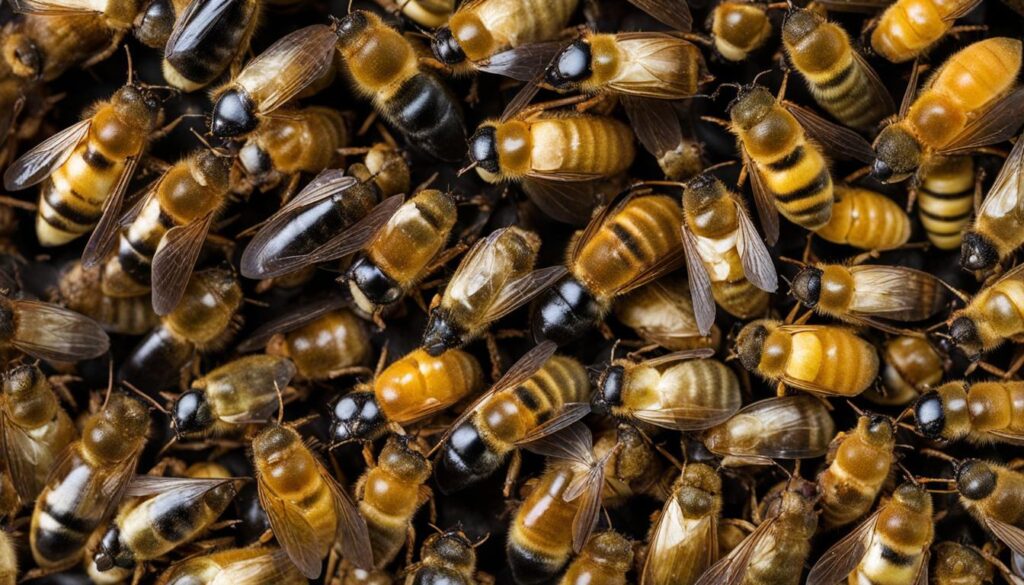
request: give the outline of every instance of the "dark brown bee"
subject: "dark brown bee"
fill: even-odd
[[[262,3],[258,0],[234,0],[210,3],[191,0],[177,17],[163,47],[163,58],[162,69],[164,77],[170,85],[187,92],[195,91],[211,83],[240,58],[249,47],[249,41],[260,17]]]
[[[704,433],[703,442],[707,449],[716,454],[725,457],[723,464],[764,464],[770,459],[797,459],[818,457],[825,454],[835,434],[835,424],[830,414],[820,400],[806,395],[798,395],[765,399],[746,406],[726,421]]]
[[[980,553],[970,546],[950,541],[946,541],[935,544],[932,549],[932,566],[929,575],[932,583],[936,585],[983,585],[994,581],[994,569],[992,564]]]
[[[974,459],[968,459],[957,464],[955,471],[955,487],[960,496],[960,503],[993,535],[1016,555],[1024,555],[1024,474],[1003,465]]]
[[[36,358],[60,362],[75,362],[96,357],[106,353],[109,347],[109,338],[97,322],[78,313],[56,305],[39,301],[14,299],[0,293],[0,349],[19,351]]]
[[[434,533],[425,540],[421,550],[421,560],[412,567],[412,571],[406,578],[405,585],[417,585],[425,583],[444,583],[450,585],[473,585],[479,582],[475,579],[476,565],[475,545],[460,530]]]
[[[715,48],[719,55],[730,61],[737,62],[744,61],[753,52],[761,48],[771,37],[773,27],[768,14],[768,10],[788,7],[783,3],[763,4],[755,2],[724,0],[716,4],[708,18],[708,27],[712,35]]]

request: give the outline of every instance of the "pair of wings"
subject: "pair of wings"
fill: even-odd
[[[745,208],[737,202],[737,220],[738,224],[737,251],[741,261],[744,275],[751,284],[764,291],[772,293],[778,289],[778,277],[772,258]],[[701,335],[708,336],[715,321],[716,308],[711,282],[695,236],[690,230],[685,218],[681,225],[682,239],[694,315]]]
[[[359,180],[345,175],[342,169],[330,169],[321,172],[298,194],[271,217],[257,233],[243,253],[240,266],[242,274],[248,278],[257,279],[270,278],[283,275],[309,265],[331,261],[351,254],[367,246],[403,203],[403,195],[394,195],[380,202],[364,217],[307,253],[283,257],[274,254],[271,245],[280,234],[294,228],[292,224],[313,206],[333,197],[344,197],[344,192],[359,184]]]
[[[284,551],[299,570],[309,579],[317,579],[321,574],[323,545],[314,529],[297,505],[278,496],[266,486],[261,476],[258,482],[258,495],[262,508],[266,511],[273,533]],[[321,464],[317,462],[320,479],[331,491],[337,523],[335,538],[345,558],[358,568],[369,570],[373,567],[373,556],[366,523],[353,500]]]
[[[1013,218],[1018,222],[1024,222],[1024,139],[1019,138],[1004,163],[987,195],[983,201],[977,215],[980,222],[985,218],[996,220],[1009,216]]]
[[[687,520],[675,494],[671,495],[665,503],[652,534],[640,580],[641,585],[661,585],[676,582],[681,571],[699,575],[716,562],[719,554],[717,517],[710,514],[695,522]]]
[[[75,362],[100,356],[109,350],[109,339],[102,327],[93,320],[72,310],[53,304],[39,301],[9,299],[16,314],[17,327],[13,337],[6,342],[28,355],[40,359],[59,362]]]
[[[844,318],[854,323],[871,327],[895,334],[909,334],[908,330],[893,326],[887,321],[911,322],[924,320],[933,317],[943,308],[947,289],[945,283],[933,275],[919,270],[900,266],[866,265],[849,266],[853,279],[855,292]]]
[[[54,450],[51,446],[44,443],[10,419],[7,408],[0,406],[0,444],[14,487],[23,503],[31,503],[45,486],[48,475],[61,453]],[[64,410],[59,408],[56,417],[50,424],[65,425],[70,429],[74,429]],[[70,438],[74,439],[74,430],[70,431]]]
[[[825,454],[835,433],[835,424],[827,410],[820,400],[812,396],[800,394],[789,396],[765,399],[743,407],[728,421],[710,430],[705,439],[706,448],[717,454],[727,456],[779,459],[798,459],[819,457]],[[743,420],[749,418],[754,419],[760,424],[761,432],[756,444],[740,449],[728,444],[723,444],[718,431],[728,431],[728,426],[732,420]]]
[[[850,533],[827,550],[813,567],[807,577],[806,585],[833,585],[846,581],[847,577],[858,567],[876,535],[876,528],[880,510],[874,513]],[[912,585],[925,585],[929,584],[928,571],[930,550],[926,549],[923,553],[920,568]]]

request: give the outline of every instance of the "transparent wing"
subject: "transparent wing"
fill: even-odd
[[[541,211],[556,221],[573,225],[582,225],[589,219],[598,202],[593,185],[594,176],[590,175],[582,176],[577,179],[571,179],[564,175],[530,175],[521,182],[521,188]]]
[[[512,49],[495,54],[483,61],[474,64],[477,69],[489,73],[499,75],[526,82],[531,82],[543,73],[545,69],[562,47],[562,43],[554,42],[545,42],[522,45]]]
[[[277,549],[273,552],[242,560],[231,563],[221,569],[210,585],[277,585],[283,582],[290,582],[295,573],[296,567],[284,550]]]
[[[978,217],[1001,218],[1011,214],[1017,217],[1024,216],[1024,171],[1024,137],[1020,137],[1009,154],[993,183],[978,212]]]
[[[994,535],[1017,555],[1024,555],[1024,530],[1018,527],[998,519],[989,516],[985,518],[985,524]]]
[[[317,24],[290,33],[276,42],[245,66],[234,82],[248,90],[257,106],[257,113],[266,114],[285,104],[313,82],[325,75],[334,62],[333,55],[338,37],[329,27]]]
[[[59,453],[54,453],[49,446],[39,441],[27,431],[9,419],[4,412],[3,418],[0,422],[0,436],[8,470],[15,488],[22,502],[32,502],[46,484],[45,480]]]
[[[965,153],[986,146],[1003,142],[1012,138],[1020,128],[1022,123],[1020,113],[1024,108],[1024,86],[1016,88],[1009,94],[990,106],[983,114],[970,121],[966,127],[942,150],[940,154]]]
[[[74,362],[99,356],[107,352],[109,348],[109,339],[102,327],[93,320],[76,312],[53,304],[29,300],[14,301],[17,313],[17,328],[12,344],[25,353],[37,358],[55,361]]]
[[[11,0],[15,11],[24,14],[34,14],[48,16],[84,14],[101,14],[105,12],[108,3],[102,0]]]
[[[690,292],[693,306],[693,313],[701,336],[707,336],[714,324],[716,311],[716,306],[711,286],[710,278],[702,259],[695,239],[684,219],[682,223],[681,232]]]
[[[765,539],[770,538],[778,525],[778,515],[764,521],[724,558],[720,560],[707,570],[694,585],[743,585],[750,563],[754,558],[754,554]]]
[[[679,31],[687,32],[691,30],[693,19],[686,0],[628,0],[634,5],[663,23]]]
[[[656,157],[661,157],[664,153],[677,149],[683,141],[683,137],[680,119],[671,101],[640,98],[622,94],[619,99],[631,123],[632,128],[637,138],[647,151]]]
[[[523,446],[528,450],[539,455],[567,462],[582,468],[588,468],[596,462],[592,452],[593,438],[588,427],[581,423],[576,423],[559,432],[532,442]]]
[[[253,332],[251,336],[238,346],[237,350],[242,353],[253,351],[263,348],[273,335],[293,330],[317,319],[322,316],[345,307],[348,303],[341,297],[336,295],[330,297],[298,304],[291,310],[271,320],[265,322]]]
[[[751,184],[755,205],[768,245],[772,246],[779,240],[779,213],[775,203],[774,196],[769,189],[758,167],[749,157],[745,148],[741,148],[744,165],[747,169]]]
[[[778,276],[771,256],[745,209],[738,205],[737,216],[740,232],[737,244],[737,250],[740,257],[745,277],[758,288],[767,292],[775,292],[778,287]]]
[[[718,554],[717,531],[717,521],[708,515],[698,520],[689,520],[685,517],[676,497],[670,497],[666,502],[653,533],[643,568],[641,583],[645,585],[676,582],[682,574],[694,576],[701,574],[717,560]]]
[[[852,50],[852,54],[866,78],[871,92],[880,97],[884,105],[884,117],[888,117],[894,114],[896,110],[892,97],[884,83],[880,78],[877,72],[857,50]]]
[[[179,304],[214,219],[214,214],[212,210],[203,217],[183,226],[176,226],[167,231],[158,246],[152,262],[152,306],[157,315],[166,316]]]
[[[875,155],[870,143],[859,134],[849,129],[829,121],[808,109],[788,101],[783,101],[782,105],[794,116],[810,137],[822,144],[827,151],[838,157],[856,160],[865,163],[870,163],[874,161]]]
[[[212,36],[220,32],[218,25],[236,9],[240,2],[246,0],[190,0],[184,11],[176,20],[173,28],[165,46],[164,53],[165,58],[198,49]]]
[[[573,402],[563,404],[556,414],[524,435],[521,440],[516,442],[516,446],[522,446],[559,432],[582,419],[591,412],[591,404],[584,402]]]
[[[358,568],[368,570],[374,568],[374,561],[367,524],[350,496],[328,473],[326,469],[321,466],[321,475],[332,491],[334,497],[335,507],[338,517],[338,525],[336,539],[345,558]]]
[[[245,481],[245,478],[188,478],[168,477],[149,475],[134,475],[125,491],[125,497],[144,497],[172,493],[182,501],[191,501],[201,498],[210,491],[226,484]]]
[[[595,463],[587,470],[578,469],[563,495],[563,499],[568,502],[579,500],[578,507],[573,519],[572,532],[572,544],[574,552],[579,553],[589,538],[598,520],[604,483],[604,465]]]
[[[846,580],[847,576],[856,569],[866,552],[874,531],[879,513],[875,512],[854,530],[835,544],[824,553],[810,571],[807,577],[807,585],[833,585]]]
[[[525,275],[507,283],[503,288],[494,302],[486,311],[485,322],[491,322],[501,318],[523,305],[555,283],[568,273],[564,266],[553,266],[532,271]]]
[[[101,217],[89,239],[83,252],[83,264],[88,267],[98,265],[107,255],[115,243],[119,232],[122,206],[125,194],[132,179],[139,160],[139,157],[128,157],[117,182],[105,201]]]
[[[835,424],[822,402],[814,397],[806,395],[794,395],[758,401],[743,408],[721,425],[710,430],[710,435],[705,438],[705,444],[711,451],[727,455],[787,459],[799,459],[823,456],[835,434]],[[740,447],[722,444],[718,431],[728,433],[731,425],[751,425],[758,430],[757,435],[759,439],[752,445]]]
[[[67,161],[75,149],[88,134],[92,123],[91,117],[75,124],[56,134],[39,144],[12,163],[4,173],[4,187],[10,191],[16,191],[38,184],[47,178],[59,167]]]
[[[404,195],[394,195],[377,204],[368,214],[331,240],[315,250],[309,255],[308,260],[313,263],[320,263],[330,261],[346,256],[366,247],[402,205],[404,201]]]
[[[321,545],[313,528],[298,508],[274,494],[272,490],[266,486],[261,478],[258,482],[258,495],[261,506],[267,514],[271,528],[276,539],[300,572],[308,578],[315,579],[319,577],[322,571],[322,560],[320,556]]]
[[[853,276],[855,292],[849,308],[851,312],[901,321],[918,321],[930,318],[942,310],[946,297],[946,287],[934,276],[925,272],[900,266],[860,265],[849,268]]]
[[[699,50],[695,45],[675,34],[652,32],[617,33],[616,40],[622,52],[628,56],[628,63],[622,66],[638,70],[636,75],[625,75],[608,83],[608,89],[621,95],[664,100],[679,100],[693,96],[693,77],[702,75],[703,61]],[[705,81],[698,76],[698,83]]]
[[[708,429],[727,420],[736,412],[737,408],[715,407],[694,404],[690,405],[673,407],[661,407],[657,409],[641,409],[629,411],[631,415],[637,419],[656,426],[685,432]]]

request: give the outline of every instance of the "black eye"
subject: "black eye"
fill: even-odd
[[[469,155],[472,161],[477,163],[478,166],[491,173],[498,173],[499,169],[495,127],[491,126],[486,126],[481,128],[471,137],[470,142]]]
[[[924,394],[919,398],[915,406],[915,418],[918,430],[926,437],[933,439],[940,437],[945,425],[945,415],[941,399],[937,392],[932,391]]]
[[[214,107],[212,117],[211,131],[215,136],[223,138],[239,136],[250,132],[256,128],[258,120],[254,112],[255,106],[252,102],[241,90],[233,89],[221,95]]]

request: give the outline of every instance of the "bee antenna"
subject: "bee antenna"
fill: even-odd
[[[471,544],[471,547],[475,549],[477,548],[489,540],[492,533],[488,532],[475,542]]]
[[[906,478],[910,481],[916,486],[920,486],[918,481],[909,470],[905,467],[901,461],[897,460],[895,462],[902,472]]]
[[[284,411],[284,403],[283,396],[278,383],[274,379],[274,385],[278,403],[277,425],[281,425],[283,421]]]
[[[753,87],[757,85],[760,78],[765,75],[773,72],[774,70],[770,68],[762,71],[757,74],[753,79],[749,85],[749,87]]]
[[[113,359],[112,356],[108,363],[108,386],[106,390],[104,400],[101,407],[101,410],[105,410],[111,395],[113,387],[114,372],[113,371]]]
[[[806,267],[807,263],[803,261],[783,256],[779,256],[778,259],[783,262],[787,263],[801,267]]]
[[[894,421],[894,425],[900,425],[901,421],[908,415],[913,411],[913,407],[908,407],[901,412]]]
[[[120,384],[127,388],[135,394],[154,407],[155,409],[164,414],[170,416],[170,412],[152,397],[147,394],[128,381],[124,381]]]
[[[865,411],[851,401],[847,400],[847,404],[856,412],[858,416],[865,416],[867,415],[866,411]]]
[[[948,462],[955,467],[959,465],[959,461],[955,458],[940,451],[934,449],[928,448],[924,448],[919,450],[921,454],[937,458],[944,460]]]
[[[134,72],[133,61],[130,49],[127,43],[124,47],[125,50],[128,69],[128,76],[127,85],[133,85],[134,81]]]
[[[469,171],[477,167],[480,161],[475,161],[470,164],[464,167],[458,171],[457,176],[460,177]]]
[[[609,361],[614,363],[615,358],[615,354],[620,343],[621,343],[621,339],[617,338],[612,347],[610,352],[610,356]]]
[[[429,522],[426,524],[436,532],[440,534],[444,534],[445,532],[446,531],[431,522]]]
[[[349,0],[347,10],[347,14],[351,14],[352,12],[353,0]]]
[[[175,444],[179,441],[179,437],[175,426],[175,434],[158,452],[156,456],[158,459],[171,448]]]

